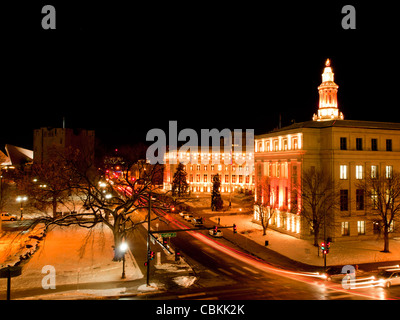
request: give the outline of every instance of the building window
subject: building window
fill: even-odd
[[[225,183],[229,183],[229,175],[225,175]]]
[[[200,174],[196,174],[196,182],[200,182]]]
[[[292,147],[295,151],[296,150],[298,149],[298,139],[297,138],[293,138],[293,142]]]
[[[243,175],[239,175],[239,183],[243,183]]]
[[[358,235],[365,235],[365,221],[357,221],[357,227]]]
[[[347,168],[349,166],[345,165],[340,165],[340,179],[348,179]]]
[[[356,179],[363,179],[363,166],[361,165],[356,165]]]
[[[347,138],[345,137],[341,137],[340,140],[340,150],[347,150]]]
[[[350,235],[349,228],[349,222],[347,221],[343,222],[341,222],[341,235],[344,236],[348,236]]]
[[[386,151],[392,151],[392,139],[386,139]]]
[[[207,174],[204,174],[203,181],[204,182],[206,183],[207,181]]]
[[[288,143],[287,139],[284,139],[283,142],[283,150],[286,150],[284,151],[288,150]]]
[[[274,143],[274,151],[279,151],[279,144],[278,140],[275,140]]]
[[[363,150],[362,145],[362,138],[356,138],[356,150]]]
[[[378,150],[377,139],[371,139],[371,149],[372,151],[376,151]]]
[[[393,166],[386,166],[386,173],[385,175],[387,179],[391,179],[393,174]]]
[[[371,177],[372,179],[376,179],[377,177],[377,166],[375,165],[371,165]]]
[[[340,211],[348,211],[348,191],[347,189],[344,189],[340,190]]]
[[[364,210],[364,190],[362,189],[357,189],[356,192],[356,210]]]
[[[236,175],[232,175],[232,183],[236,183]]]
[[[378,195],[377,190],[373,189],[371,190],[371,194],[372,208],[374,209],[378,209]]]
[[[247,183],[247,185],[250,181],[250,177],[251,176],[247,175],[245,177],[245,183]]]

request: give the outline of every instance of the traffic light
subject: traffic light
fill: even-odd
[[[168,239],[163,237],[162,240],[163,245],[166,246],[168,245]]]
[[[233,233],[237,233],[237,228],[236,224],[233,224]]]
[[[326,247],[324,242],[322,242],[321,245],[321,251],[325,254]]]
[[[217,234],[218,228],[217,226],[214,226],[213,233],[215,236]]]
[[[149,261],[154,259],[154,252],[152,251],[148,251],[148,259]]]
[[[180,256],[181,256],[179,251],[175,251],[175,261],[179,261],[180,260]]]
[[[330,246],[330,242],[327,242],[326,247],[326,251],[325,249],[326,253],[329,253]]]

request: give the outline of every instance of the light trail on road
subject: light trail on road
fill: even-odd
[[[376,295],[372,294],[352,291],[359,288],[353,287],[351,291],[344,289],[341,285],[324,281],[322,283],[322,279],[326,279],[326,275],[317,273],[295,272],[278,268],[273,266],[262,260],[223,244],[201,233],[194,231],[185,231],[190,235],[205,244],[227,255],[262,271],[278,274],[287,278],[317,286],[320,288],[328,289],[339,292],[371,299],[378,299],[380,300],[385,299],[379,291]],[[179,229],[186,229],[188,227],[167,213],[160,209],[152,209],[158,214],[162,216]],[[364,288],[362,285],[359,289]],[[313,277],[317,279],[309,279]]]

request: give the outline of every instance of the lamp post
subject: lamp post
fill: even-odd
[[[25,200],[26,202],[28,198],[26,197],[28,196],[18,196],[16,199],[16,201],[21,203],[20,209],[21,215],[20,220],[23,220],[23,203]]]
[[[120,245],[119,249],[121,252],[123,256],[123,267],[121,279],[125,279],[126,278],[125,271],[125,255],[128,248],[128,246],[126,242],[124,240]]]

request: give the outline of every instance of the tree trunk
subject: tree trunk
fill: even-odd
[[[55,218],[57,214],[57,201],[56,197],[53,197],[52,202],[52,208],[53,214],[53,218]]]
[[[318,230],[314,230],[314,246],[319,246],[319,230],[317,229]]]
[[[384,248],[382,252],[389,252],[389,226],[386,224],[385,223],[384,230]]]

